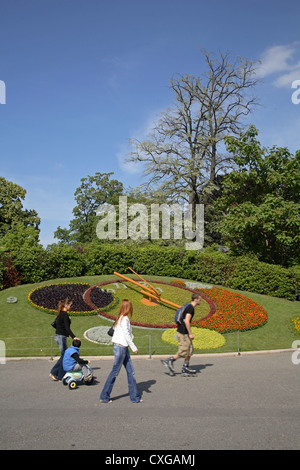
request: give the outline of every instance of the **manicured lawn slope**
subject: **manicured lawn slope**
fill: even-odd
[[[54,336],[54,330],[50,325],[54,317],[31,306],[27,299],[29,292],[37,286],[60,282],[84,282],[91,285],[110,280],[116,280],[116,276],[92,276],[53,280],[37,284],[24,285],[8,289],[0,292],[0,314],[1,318],[0,339],[5,342],[7,357],[36,356],[50,356],[51,348],[51,336]],[[286,300],[245,292],[239,292],[260,304],[268,313],[268,322],[255,330],[240,332],[239,337],[240,351],[291,348],[294,340],[299,338],[288,329],[288,322],[299,315],[300,309],[300,302],[291,302]],[[72,316],[71,328],[76,335],[82,339],[81,355],[112,355],[112,346],[94,344],[84,339],[84,331],[96,326],[111,326],[111,321],[97,316],[79,317]],[[134,340],[139,349],[140,354],[149,354],[149,334],[151,338],[151,354],[171,354],[176,351],[177,347],[164,342],[161,338],[163,330],[157,329],[133,328]],[[195,353],[215,352],[232,352],[237,351],[237,332],[223,334],[226,340],[225,345],[217,349],[209,350],[195,350]],[[167,282],[175,278],[144,276],[148,279],[167,281]],[[18,302],[13,304],[7,304],[6,299],[12,296],[18,297]],[[58,348],[53,341],[53,353],[58,355]],[[126,292],[122,292],[122,296],[126,298]],[[184,294],[182,304],[186,299],[186,294]]]

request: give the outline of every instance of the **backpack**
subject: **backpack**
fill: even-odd
[[[186,304],[178,309],[175,314],[174,320],[178,325],[182,323],[182,319],[184,312],[186,308],[189,304],[190,303],[186,303]]]

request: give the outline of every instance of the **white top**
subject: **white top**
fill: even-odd
[[[126,347],[130,346],[131,350],[136,353],[137,349],[137,348],[133,342],[132,331],[130,321],[128,317],[129,316],[124,316],[119,319],[119,320],[115,328],[114,333],[112,339],[113,344],[118,344]]]

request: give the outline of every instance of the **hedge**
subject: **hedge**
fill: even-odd
[[[52,279],[91,275],[107,275],[117,271],[124,274],[129,273],[128,267],[142,275],[154,275],[181,278],[242,290],[293,300],[299,300],[300,266],[288,268],[260,262],[255,258],[245,257],[236,257],[213,250],[208,250],[203,252],[187,251],[183,248],[158,246],[152,245],[130,247],[125,245],[101,244],[100,243],[77,247],[71,247],[60,243],[44,249],[39,247],[11,253],[16,268],[22,276],[22,283],[32,283]],[[3,270],[0,268],[0,277]]]

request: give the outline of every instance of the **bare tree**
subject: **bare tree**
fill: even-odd
[[[231,65],[229,54],[220,53],[218,58],[202,49],[208,71],[199,78],[192,75],[177,75],[170,80],[170,87],[175,96],[175,105],[163,112],[148,137],[146,141],[130,140],[133,149],[127,161],[132,162],[143,162],[145,166],[144,173],[150,177],[146,183],[148,187],[155,187],[158,191],[162,191],[170,200],[178,200],[182,199],[194,205],[200,202],[200,198],[205,204],[205,197],[215,186],[218,173],[223,173],[234,164],[230,155],[222,155],[218,150],[225,136],[238,136],[243,130],[243,117],[247,116],[257,101],[256,97],[248,96],[258,81],[255,76],[255,63],[238,56]]]

